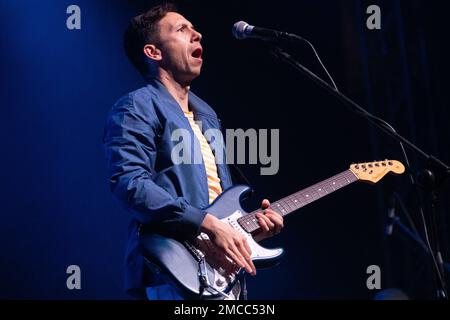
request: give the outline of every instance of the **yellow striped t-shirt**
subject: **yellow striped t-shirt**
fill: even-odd
[[[193,112],[185,112],[184,113],[188,120],[193,131],[197,138],[199,142],[201,147],[201,151],[206,171],[208,185],[209,199],[210,205],[222,192],[221,182],[218,175],[217,166],[215,161],[215,157],[209,144],[198,125],[194,120]]]

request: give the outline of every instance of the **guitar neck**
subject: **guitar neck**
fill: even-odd
[[[350,184],[358,180],[358,178],[351,170],[347,170],[330,178],[286,197],[270,204],[270,209],[278,213],[283,217],[305,206]],[[238,219],[239,224],[248,232],[252,233],[260,228],[256,214],[256,213],[261,212],[261,208]]]

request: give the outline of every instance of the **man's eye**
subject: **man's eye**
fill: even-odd
[[[179,28],[178,31],[184,31],[186,28],[186,26],[183,26]]]

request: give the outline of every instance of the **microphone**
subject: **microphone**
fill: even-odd
[[[279,42],[283,41],[288,42],[300,41],[304,39],[294,34],[258,27],[249,24],[243,21],[239,21],[234,24],[232,30],[233,35],[236,39],[241,40],[251,38],[272,42]]]

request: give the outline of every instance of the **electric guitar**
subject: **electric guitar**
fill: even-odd
[[[188,299],[193,298],[219,299],[227,297],[238,279],[238,275],[245,270],[236,265],[232,260],[217,249],[206,234],[202,233],[194,240],[182,242],[156,234],[142,234],[142,245],[147,266],[155,272],[159,273],[183,295]],[[386,160],[377,162],[354,164],[347,170],[321,182],[293,194],[271,204],[270,208],[282,216],[286,216],[295,211],[356,181],[361,181],[374,184],[381,180],[387,173],[402,174],[405,170],[403,164],[394,160]],[[251,191],[248,186],[239,185],[231,188],[224,192],[205,210],[230,225],[245,236],[252,252],[251,258],[256,268],[265,268],[277,265],[283,254],[283,248],[269,249],[260,246],[251,236],[261,228],[255,215],[262,210],[260,209],[248,214],[243,210],[240,203],[242,198]]]

